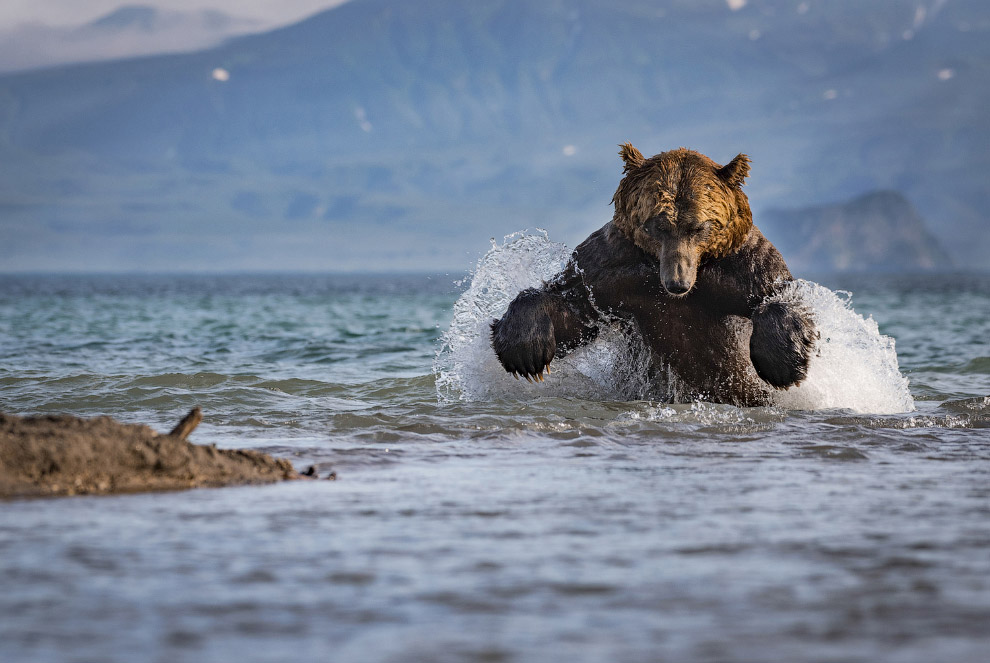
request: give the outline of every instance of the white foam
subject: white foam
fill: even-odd
[[[543,396],[570,397],[594,400],[639,400],[661,392],[677,397],[676,379],[668,375],[666,385],[657,385],[658,376],[648,379],[649,353],[635,332],[614,323],[603,330],[596,341],[551,364],[553,372],[541,385],[513,379],[500,365],[490,345],[490,322],[503,314],[514,297],[524,288],[537,287],[563,269],[572,252],[563,244],[551,242],[544,230],[524,231],[508,235],[500,245],[493,240],[491,249],[479,262],[469,286],[456,303],[450,329],[443,335],[434,366],[440,402],[527,399]],[[823,286],[807,281],[797,281],[787,296],[801,298],[811,310],[822,336],[802,386],[777,392],[777,405],[789,409],[815,410],[835,408],[882,414],[914,410],[906,378],[899,373],[893,339],[880,335],[876,322],[858,315],[850,308],[848,292],[844,299]]]
[[[777,392],[777,403],[785,408],[811,410],[841,408],[861,413],[889,414],[914,410],[914,403],[908,388],[908,380],[899,371],[894,339],[880,334],[877,323],[871,318],[864,318],[851,308],[851,292],[835,292],[815,282],[796,280],[793,291],[811,309],[820,337],[806,379],[800,386]]]

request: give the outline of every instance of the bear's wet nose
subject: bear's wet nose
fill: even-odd
[[[672,280],[664,283],[665,288],[671,295],[683,295],[691,288],[691,284],[683,280]]]

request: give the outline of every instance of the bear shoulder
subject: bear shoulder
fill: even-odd
[[[711,259],[699,270],[700,286],[710,292],[721,292],[727,297],[733,296],[744,309],[740,314],[744,315],[762,302],[764,298],[772,294],[781,282],[792,280],[792,275],[779,251],[762,233],[754,224],[746,239],[738,249],[729,255],[722,258]]]

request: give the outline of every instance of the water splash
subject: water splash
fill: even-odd
[[[549,396],[583,398],[589,400],[630,400],[644,397],[647,392],[647,370],[649,355],[639,337],[618,323],[603,328],[597,341],[572,353],[563,360],[554,361],[551,374],[543,384],[535,385],[513,378],[500,365],[490,345],[490,323],[503,315],[509,304],[521,290],[539,286],[562,270],[573,252],[563,244],[551,242],[545,231],[538,229],[534,232],[522,231],[506,236],[500,245],[492,239],[492,249],[480,260],[468,287],[455,304],[451,325],[441,339],[434,365],[438,395],[441,403]]]
[[[816,356],[809,365],[808,377],[800,386],[777,392],[777,403],[785,408],[811,410],[842,408],[864,413],[889,414],[914,410],[914,403],[908,388],[908,380],[899,371],[894,339],[880,334],[876,321],[857,314],[851,307],[852,294],[844,291],[835,292],[819,284],[798,279],[793,285],[794,295],[801,298],[811,310],[820,335]]]
[[[553,363],[551,376],[540,385],[518,381],[503,370],[490,346],[490,321],[501,316],[521,289],[537,287],[562,270],[572,253],[564,244],[551,242],[545,230],[519,232],[506,236],[501,244],[492,240],[492,247],[479,263],[468,287],[455,304],[451,326],[443,336],[433,365],[440,403],[533,398],[544,396],[583,398],[589,400],[628,400],[649,399],[678,402],[676,375],[649,375],[650,354],[635,330],[616,322],[603,329],[596,341]],[[778,407],[803,410],[845,409],[860,413],[887,414],[914,410],[906,378],[899,372],[893,339],[880,334],[875,320],[864,318],[851,309],[849,293],[836,293],[816,283],[798,280],[784,296],[801,298],[811,310],[822,336],[817,353],[810,364],[808,377],[801,386],[776,393]]]

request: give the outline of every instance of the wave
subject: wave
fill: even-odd
[[[900,416],[886,417],[860,417],[838,416],[827,419],[825,423],[841,426],[856,426],[874,429],[894,429],[903,430],[921,428],[941,428],[946,429],[969,428],[990,428],[990,396],[951,400],[940,403],[934,411],[930,408],[922,413],[912,413]]]
[[[0,409],[21,413],[44,412],[67,412],[85,416],[109,414],[126,418],[131,414],[141,413],[155,420],[171,421],[187,409],[198,405],[212,418],[222,421],[252,417],[261,417],[273,421],[311,417],[317,426],[323,414],[370,409],[384,404],[434,402],[434,376],[383,378],[356,384],[346,384],[298,378],[272,379],[254,375],[201,372],[148,375],[102,375],[85,373],[56,376],[41,375],[10,377],[0,377],[0,385],[5,387]]]
[[[941,374],[964,375],[990,375],[990,357],[982,356],[978,356],[973,358],[962,364],[957,363],[949,364],[925,365],[916,367],[913,371]]]
[[[538,287],[561,270],[572,253],[564,244],[551,242],[545,230],[536,232],[522,231],[506,236],[501,244],[495,243],[477,265],[468,287],[455,304],[452,322],[441,340],[434,364],[438,397],[441,403],[537,398],[543,396],[583,398],[589,400],[632,400],[648,398],[653,391],[646,370],[650,358],[641,340],[618,325],[608,326],[596,341],[554,362],[552,378],[539,385],[518,381],[503,370],[490,346],[489,323],[503,314],[511,300],[524,288]],[[880,334],[875,320],[858,315],[851,307],[851,295],[800,279],[793,284],[794,293],[810,307],[822,337],[807,377],[801,386],[776,392],[776,405],[788,410],[844,409],[859,413],[889,414],[914,410],[907,379],[900,373],[893,339]],[[676,375],[667,377],[676,388]]]

